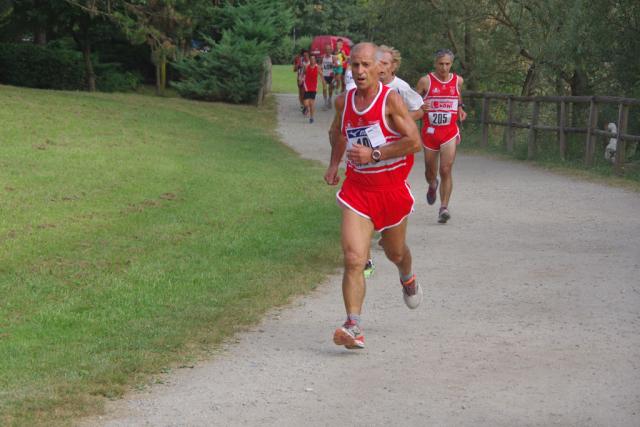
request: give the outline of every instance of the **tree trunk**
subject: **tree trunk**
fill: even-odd
[[[85,38],[82,48],[85,70],[86,78],[87,90],[91,92],[96,92],[96,77],[91,59],[91,46],[89,40]]]
[[[46,28],[42,27],[41,27],[34,29],[34,44],[41,46],[42,46],[46,45],[47,41],[47,35]]]
[[[584,72],[580,69],[576,68],[568,83],[569,83],[571,91],[571,96],[579,96],[588,95],[590,91],[588,85],[586,76]],[[572,113],[571,122],[573,127],[578,127],[578,122],[582,120],[578,117],[586,112],[586,107],[582,105],[574,104],[574,108],[572,109]]]
[[[535,81],[536,73],[536,66],[534,61],[530,65],[522,87],[521,96],[531,96],[533,92],[533,86]]]
[[[470,25],[465,25],[464,44],[464,48],[465,64],[466,66],[464,78],[465,78],[465,85],[468,90],[475,91],[477,88],[477,83],[473,73],[475,66],[475,52],[473,46],[473,39],[471,34]]]
[[[166,86],[166,81],[167,61],[166,57],[163,53],[159,53],[157,61],[155,65],[156,67],[156,91],[157,95],[164,95],[165,90]]]

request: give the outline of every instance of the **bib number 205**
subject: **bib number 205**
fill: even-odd
[[[429,121],[431,125],[436,126],[440,126],[449,125],[451,122],[451,113],[447,112],[429,112]]]

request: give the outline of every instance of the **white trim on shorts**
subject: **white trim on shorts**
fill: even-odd
[[[340,189],[336,194],[337,201],[339,205],[342,205],[342,207],[347,208],[355,213],[360,216],[369,220],[370,221],[372,221],[370,217],[367,215],[359,211],[351,206],[342,199],[340,198],[339,194],[342,189]]]
[[[410,211],[396,223],[379,229],[374,229],[375,232],[381,232],[388,229],[395,227],[399,225],[415,211],[414,207],[415,205],[415,199],[407,182],[405,180],[405,185],[413,202]],[[336,194],[336,198],[339,206],[346,208],[352,211],[358,215],[362,217],[367,219],[372,222],[372,219],[367,215],[359,211],[351,206],[342,199],[340,198],[339,194],[342,189],[340,189]]]
[[[450,143],[460,137],[460,133],[458,130],[458,132],[453,138],[448,141],[444,143],[440,144],[440,148],[441,147]],[[441,150],[439,149],[434,149],[427,147],[424,143],[422,144],[424,149],[434,152],[438,152]]]
[[[387,226],[375,231],[377,232],[381,232],[391,228],[393,228],[399,225],[412,214],[415,210],[414,208],[415,204],[415,199],[407,182],[405,180],[405,185],[413,201],[413,203],[410,210],[401,220],[396,223],[392,225]]]

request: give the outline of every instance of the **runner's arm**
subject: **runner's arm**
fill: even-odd
[[[422,96],[403,81],[401,88],[399,90],[403,100],[404,100],[408,110],[409,110],[409,114],[414,121],[420,120],[423,117],[424,113],[422,110],[423,100]]]
[[[459,94],[459,99],[458,116],[460,121],[462,122],[466,120],[467,115],[463,108],[462,91],[462,89],[464,81],[462,77],[458,76],[457,88],[460,95]]]
[[[390,127],[401,135],[400,139],[394,142],[382,145],[378,149],[381,154],[381,160],[398,157],[413,153],[420,151],[421,145],[419,133],[416,125],[409,113],[400,95],[397,92],[393,91],[388,94],[386,105],[386,109],[387,119]],[[375,149],[357,144],[347,150],[347,158],[353,162],[363,164],[372,162],[372,154]]]
[[[430,87],[430,80],[428,76],[427,74],[427,76],[423,76],[418,82],[416,88],[416,92],[424,98],[429,91]],[[423,103],[422,107],[423,113],[426,113],[428,108],[427,106],[428,105]]]
[[[331,147],[331,155],[329,165],[324,176],[325,182],[330,185],[337,185],[340,179],[338,175],[338,170],[346,149],[346,140],[342,133],[341,127],[342,121],[342,114],[344,109],[345,97],[345,92],[336,97],[335,102],[335,113],[333,121],[329,130],[329,140]]]

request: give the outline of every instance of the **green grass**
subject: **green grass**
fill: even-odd
[[[308,291],[339,263],[339,220],[332,189],[322,183],[322,167],[300,159],[275,139],[275,109],[272,101],[263,107],[235,106],[135,95],[43,91],[0,86],[0,206],[0,425],[65,425],[74,417],[100,412],[106,398],[118,397],[132,386],[145,384],[152,375],[204,355],[228,335],[258,320],[268,308],[286,303],[292,295]]]
[[[297,94],[298,90],[296,80],[296,74],[292,70],[292,65],[272,65],[272,92],[277,93],[284,93]]]
[[[585,180],[624,188],[634,191],[640,191],[640,159],[634,159],[625,163],[625,176],[615,176],[612,165],[603,159],[604,147],[598,146],[592,167],[584,167],[584,135],[574,136],[568,139],[567,160],[562,160],[559,156],[555,135],[541,133],[538,143],[538,152],[535,160],[530,163],[558,173]],[[525,161],[527,157],[528,132],[517,130],[513,153],[507,153],[503,143],[503,127],[490,127],[488,147],[484,148],[480,147],[481,135],[481,127],[467,121],[462,132],[463,142],[460,146],[460,151],[470,153],[487,153],[506,159],[511,159]]]

